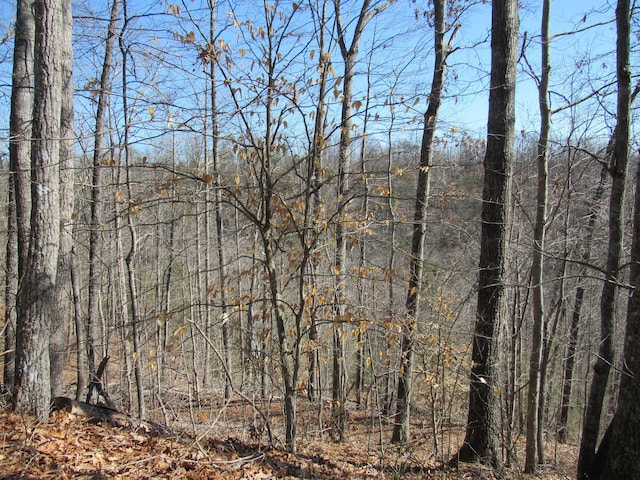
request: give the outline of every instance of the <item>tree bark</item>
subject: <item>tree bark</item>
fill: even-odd
[[[77,373],[77,383],[75,397],[77,401],[81,400],[86,388],[86,383],[89,376],[85,325],[81,304],[81,292],[78,269],[77,254],[74,246],[72,246],[70,272],[72,291],[75,328],[77,347],[76,351]],[[81,385],[80,379],[85,379]]]
[[[435,50],[434,71],[427,109],[424,115],[424,125],[415,202],[410,264],[410,277],[407,291],[401,348],[400,365],[397,394],[397,401],[392,442],[397,443],[406,443],[409,439],[409,428],[414,349],[413,344],[416,331],[420,306],[420,297],[423,285],[424,242],[426,235],[426,218],[430,189],[430,181],[433,158],[433,145],[445,79],[447,58],[450,52],[455,31],[448,43],[445,42],[447,0],[434,0],[434,26]]]
[[[62,86],[61,71],[62,24],[62,4],[53,0],[34,1],[35,29],[34,72],[35,78],[31,164],[32,168],[31,181],[31,228],[27,264],[19,294],[16,352],[16,390],[14,399],[16,411],[32,413],[41,421],[48,421],[51,387],[49,349],[49,336],[51,332],[51,311],[55,306],[55,289],[58,259],[60,224],[60,174],[59,170],[61,102]]]
[[[14,384],[15,366],[15,356],[16,322],[17,317],[16,308],[19,276],[18,275],[18,250],[16,224],[15,186],[14,177],[16,172],[10,172],[8,185],[7,220],[7,240],[5,261],[6,263],[4,324],[3,330],[4,340],[3,374],[2,381],[6,388],[12,389]]]
[[[63,22],[61,52],[61,78],[60,151],[59,175],[60,179],[60,240],[54,306],[51,312],[52,325],[50,338],[51,380],[52,398],[62,394],[63,382],[63,373],[67,351],[69,333],[71,329],[72,307],[71,264],[72,260],[73,238],[74,178],[74,123],[73,96],[74,92],[72,71],[73,65],[72,32],[73,23],[71,1],[62,1]]]
[[[113,301],[120,305],[117,326],[121,333],[123,362],[125,366],[125,375],[127,383],[126,403],[131,410],[134,396],[134,389],[132,381],[133,369],[133,354],[131,342],[131,336],[129,332],[129,308],[127,298],[127,270],[124,251],[122,211],[125,207],[126,199],[120,200],[114,195],[113,213],[114,221],[115,248],[117,263],[117,278],[118,284],[114,292],[118,292]],[[125,186],[122,180],[123,166],[120,165],[115,169],[113,182],[120,187]]]
[[[91,220],[89,238],[89,269],[87,303],[87,355],[89,374],[95,376],[97,365],[97,358],[96,345],[99,336],[100,314],[101,277],[100,260],[102,245],[102,172],[105,162],[104,153],[105,119],[109,96],[114,47],[117,34],[116,30],[121,0],[113,0],[111,10],[106,39],[104,57],[100,79],[100,87],[97,102],[94,138],[91,192]],[[86,389],[89,378],[80,378],[80,370],[78,376],[77,391],[83,393]]]
[[[345,313],[346,267],[346,235],[343,224],[348,202],[349,178],[348,173],[351,162],[351,142],[352,120],[353,86],[355,75],[355,68],[363,32],[370,20],[390,6],[393,1],[389,0],[372,9],[370,0],[364,0],[354,27],[352,40],[348,46],[346,38],[346,25],[343,24],[341,16],[341,0],[334,0],[337,29],[337,40],[344,63],[343,86],[341,105],[340,138],[338,156],[338,168],[337,207],[338,211],[335,238],[336,245],[334,266],[335,278],[333,341],[332,406],[332,419],[336,441],[343,441],[346,433],[346,382],[344,332]]]
[[[624,205],[628,164],[629,109],[631,97],[629,55],[629,3],[625,0],[619,0],[616,12],[616,21],[618,30],[617,51],[618,108],[614,148],[609,169],[612,179],[612,183],[609,210],[609,239],[605,282],[602,290],[600,308],[600,341],[597,358],[594,365],[590,391],[586,409],[578,462],[578,479],[588,479],[595,464],[596,447],[600,430],[601,416],[605,398],[610,369],[614,359],[614,338],[615,324],[614,320],[617,294],[617,284],[620,280],[620,267],[624,227]]]
[[[320,75],[318,86],[318,102],[316,106],[312,143],[310,147],[308,169],[307,187],[313,189],[313,195],[307,200],[313,204],[311,211],[318,217],[321,206],[319,195],[320,186],[319,173],[322,167],[323,154],[326,144],[325,134],[327,85],[330,67],[330,53],[326,51],[327,0],[323,0],[322,7],[313,12],[316,16],[319,54],[318,59],[318,71]],[[307,393],[309,401],[318,401],[321,391],[320,374],[319,341],[318,320],[316,315],[311,315],[309,329],[309,341]],[[318,263],[314,258],[311,262],[312,271],[310,275],[313,279],[310,283],[315,284],[315,267]]]
[[[630,281],[633,288],[627,306],[627,323],[623,354],[623,367],[619,390],[618,403],[613,420],[601,443],[597,455],[592,455],[591,445],[596,443],[590,438],[582,441],[578,469],[578,478],[628,480],[640,478],[640,458],[637,453],[640,448],[640,409],[638,401],[640,390],[637,374],[640,370],[640,296],[638,292],[640,285],[640,173],[637,172],[631,259]],[[630,51],[630,38],[631,24],[629,0],[619,0],[616,9],[617,43],[617,80],[618,84],[616,132],[614,150],[615,168],[614,185],[617,177],[624,181],[629,154],[631,86]],[[621,233],[623,217],[621,209],[610,212],[619,214],[616,233]],[[585,418],[585,435],[588,421],[591,429],[600,418]],[[598,404],[590,405],[586,413],[599,413]],[[602,332],[609,335],[613,333],[608,327],[614,328],[609,324],[605,324]],[[597,370],[594,374],[592,390],[596,388]],[[624,199],[623,186],[620,202]],[[617,271],[609,271],[615,275]],[[618,252],[619,247],[614,245]],[[590,400],[594,398],[592,393]]]
[[[124,146],[125,169],[127,196],[127,210],[126,215],[127,225],[130,235],[130,248],[125,260],[127,275],[131,317],[131,332],[133,347],[133,367],[136,391],[138,416],[143,419],[146,415],[143,381],[142,377],[140,329],[140,317],[139,301],[137,289],[136,267],[137,249],[137,234],[133,219],[134,211],[134,203],[132,193],[132,184],[130,174],[131,168],[130,129],[128,103],[128,83],[127,74],[129,51],[125,44],[124,35],[128,20],[126,0],[122,0],[123,4],[124,25],[119,37],[120,50],[122,55],[122,100],[125,119],[123,142]]]
[[[516,56],[518,43],[518,5],[516,0],[497,0],[492,3],[491,72],[487,142],[484,164],[484,177],[477,310],[473,343],[467,428],[463,445],[451,462],[480,460],[489,463],[495,468],[502,468],[501,450],[499,445],[500,419],[500,405],[497,390],[501,385],[499,377],[499,342],[505,314],[504,302],[505,286],[505,264],[508,250],[507,241],[509,214],[511,178],[514,150]]]
[[[525,463],[524,469],[526,473],[532,473],[536,471],[538,460],[538,452],[543,450],[543,445],[538,445],[539,415],[539,401],[543,392],[543,386],[540,381],[543,344],[543,332],[545,323],[544,312],[543,277],[547,208],[548,172],[548,143],[551,119],[548,97],[548,90],[550,70],[549,49],[549,17],[551,0],[544,0],[541,24],[541,61],[542,71],[538,87],[538,95],[540,114],[540,132],[537,147],[537,204],[534,231],[531,276],[533,323],[531,348],[529,366],[529,380],[527,401],[526,440]]]
[[[4,383],[11,388],[14,384],[15,374],[16,321],[19,283],[26,268],[29,240],[29,229],[31,205],[30,194],[30,169],[33,92],[33,62],[35,34],[35,21],[31,7],[31,1],[17,1],[13,62],[10,125],[9,160],[10,164],[9,206],[8,219],[9,227],[7,245],[7,288],[5,296],[6,305],[5,316],[5,349],[7,353],[4,360]]]
[[[220,302],[222,325],[222,333],[225,369],[230,374],[225,376],[224,398],[228,399],[231,395],[232,387],[231,382],[232,366],[231,335],[229,307],[227,303],[227,284],[228,278],[226,260],[223,247],[224,237],[222,186],[219,161],[218,142],[218,107],[217,100],[216,69],[215,63],[211,61],[209,73],[211,104],[211,154],[213,173],[215,226],[216,238],[216,249],[218,264],[217,268],[218,276],[218,286],[220,294]],[[216,0],[209,0],[210,14],[210,43],[215,44],[215,18]]]

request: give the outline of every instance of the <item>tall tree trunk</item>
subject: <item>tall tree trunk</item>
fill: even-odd
[[[640,446],[640,383],[637,378],[640,371],[640,169],[636,174],[635,189],[634,214],[631,257],[630,282],[632,289],[628,302],[621,379],[619,389],[617,407],[611,424],[598,450],[598,461],[600,472],[592,472],[591,478],[628,480],[640,478],[640,457],[638,453]],[[630,44],[630,0],[619,0],[616,8],[617,40],[617,68],[618,90],[617,123],[615,142],[615,155],[621,157],[629,156],[630,100],[629,96],[631,73],[629,66]]]
[[[640,402],[640,383],[637,376],[640,371],[640,180],[640,169],[636,175],[635,186],[634,219],[630,283],[632,287],[631,295],[628,302],[621,378],[618,393],[618,402],[613,419],[599,447],[597,456],[589,480],[634,480],[640,478],[640,457],[637,453],[640,449]]]
[[[340,43],[344,61],[343,92],[340,137],[338,159],[337,207],[338,211],[335,235],[335,251],[334,264],[335,278],[333,306],[333,312],[334,318],[332,336],[332,393],[331,414],[334,438],[339,442],[343,441],[346,433],[346,382],[344,342],[345,295],[346,243],[344,228],[344,219],[347,203],[346,198],[349,188],[348,172],[351,161],[351,138],[352,114],[351,110],[353,79],[355,72],[355,61],[359,44],[354,45],[356,54],[349,55],[344,40]],[[339,2],[336,1],[336,17],[340,22],[339,7]],[[368,5],[369,1],[365,0],[363,12]],[[343,38],[340,34],[344,31],[339,27],[339,38]],[[361,30],[356,25],[356,32],[361,34]]]
[[[62,30],[63,38],[61,46],[61,76],[60,153],[59,173],[60,181],[60,239],[58,263],[55,291],[54,308],[51,312],[51,320],[52,324],[50,340],[51,374],[51,383],[52,397],[62,395],[63,372],[70,328],[72,324],[69,320],[72,316],[72,297],[71,274],[73,241],[74,178],[74,141],[73,82],[72,70],[73,64],[72,35],[73,20],[70,1],[62,3],[63,26]]]
[[[285,314],[288,310],[282,297],[282,287],[276,262],[277,247],[275,226],[276,208],[275,202],[278,197],[275,187],[273,153],[276,149],[275,124],[274,99],[277,98],[277,86],[276,65],[279,59],[279,52],[270,45],[265,60],[268,83],[265,110],[265,124],[264,147],[260,157],[260,198],[262,217],[256,225],[258,227],[264,253],[264,266],[266,273],[271,315],[275,321],[278,341],[280,366],[284,390],[285,448],[294,453],[297,448],[297,386],[300,363],[300,334],[299,327],[291,332],[288,327]],[[271,43],[276,10],[265,8],[266,26],[270,33],[269,39]]]
[[[312,198],[314,215],[318,214],[318,208],[321,208],[319,193],[319,173],[322,167],[323,152],[326,145],[325,135],[327,86],[330,69],[330,54],[327,50],[326,39],[327,17],[327,0],[322,0],[322,6],[313,10],[315,17],[319,53],[318,58],[318,71],[320,75],[318,86],[318,102],[316,106],[312,145],[310,146],[308,172],[309,176],[307,181],[313,181],[314,194]],[[316,315],[311,315],[309,329],[308,379],[307,386],[308,400],[313,401],[318,400],[321,388],[320,379],[320,369],[318,328]],[[311,274],[312,278],[311,283],[315,284],[315,268]],[[314,258],[311,262],[313,267],[318,265]]]
[[[359,252],[357,281],[358,303],[358,308],[361,312],[358,317],[358,324],[356,328],[356,370],[355,377],[356,403],[360,409],[364,406],[363,398],[365,379],[365,357],[367,349],[368,327],[366,307],[367,297],[365,285],[370,276],[364,273],[368,267],[367,249],[368,245],[367,235],[363,234],[358,237]],[[359,158],[361,179],[362,183],[362,198],[360,214],[360,221],[366,224],[370,216],[369,195],[369,175],[367,167],[367,142],[369,115],[364,116],[361,143]],[[375,49],[372,49],[369,58],[369,64],[367,70],[367,91],[364,111],[369,112],[371,97],[371,81],[373,53]],[[391,159],[392,146],[389,141],[389,158]],[[388,134],[391,136],[391,127]]]
[[[74,323],[76,336],[76,351],[77,377],[78,381],[76,387],[75,398],[78,402],[82,400],[86,386],[86,380],[84,380],[84,385],[81,385],[79,380],[82,378],[87,379],[89,375],[88,366],[87,355],[86,334],[84,318],[81,305],[81,293],[80,281],[78,277],[78,273],[77,255],[74,247],[72,244],[70,272],[73,302]]]
[[[146,414],[141,361],[140,323],[139,301],[137,289],[136,269],[137,247],[137,234],[133,219],[134,212],[131,177],[131,159],[129,138],[130,130],[128,103],[128,84],[127,80],[128,74],[128,61],[129,51],[125,44],[124,35],[128,20],[126,0],[123,0],[124,25],[119,37],[120,49],[122,56],[122,99],[125,122],[123,139],[127,198],[127,210],[126,215],[127,225],[130,235],[130,249],[125,260],[126,265],[131,316],[131,329],[133,348],[133,368],[135,381],[137,402],[137,413],[140,418],[144,418]]]
[[[527,403],[525,472],[532,473],[536,470],[539,450],[543,452],[542,445],[538,445],[538,425],[541,420],[538,416],[539,402],[543,388],[540,378],[543,344],[543,332],[545,323],[544,314],[543,281],[543,273],[547,209],[548,171],[548,142],[550,127],[550,109],[548,99],[548,90],[550,70],[549,51],[549,16],[551,0],[544,0],[541,24],[541,65],[542,71],[538,87],[538,97],[540,113],[540,132],[537,147],[537,204],[534,231],[531,276],[533,322],[531,348],[529,364],[529,379]]]
[[[229,323],[230,317],[227,295],[227,284],[228,278],[224,247],[224,230],[222,204],[222,185],[219,161],[218,142],[218,110],[216,76],[216,66],[215,62],[210,62],[209,78],[211,101],[211,153],[213,173],[215,226],[216,230],[216,243],[218,282],[218,287],[220,294],[220,302],[222,325],[222,333],[225,370],[226,369],[224,395],[225,399],[229,398],[231,394],[232,355],[230,334],[231,330]],[[210,43],[215,44],[215,30],[216,0],[209,0],[210,18]]]
[[[485,157],[477,310],[473,344],[470,383],[468,419],[464,443],[451,463],[481,459],[500,469],[502,461],[499,443],[500,421],[500,404],[497,389],[501,386],[499,371],[499,355],[500,333],[503,327],[504,315],[505,273],[507,253],[511,176],[514,153],[513,145],[515,118],[515,89],[518,37],[518,0],[496,0],[492,3],[491,72],[487,142]]]
[[[15,24],[10,122],[9,163],[10,161],[9,210],[8,220],[9,228],[7,246],[7,281],[5,319],[5,349],[7,353],[4,359],[4,383],[10,387],[14,385],[15,370],[16,324],[19,282],[25,271],[28,253],[31,203],[30,196],[30,170],[33,97],[33,62],[35,35],[35,22],[30,1],[18,1]]]
[[[196,208],[198,217],[203,219],[197,222],[196,229],[196,255],[197,269],[196,278],[198,294],[203,296],[198,307],[198,317],[203,325],[206,338],[204,342],[204,354],[202,374],[202,385],[206,385],[211,381],[210,376],[211,365],[209,361],[213,344],[206,340],[212,337],[212,318],[209,299],[212,269],[211,262],[211,220],[210,215],[211,195],[208,183],[203,188],[203,202],[198,202]],[[208,136],[215,126],[209,127],[209,120],[215,120],[216,114],[213,105],[209,106],[209,100],[216,104],[215,83],[215,72],[211,64],[208,74],[205,70],[205,97],[204,101],[205,115],[203,119],[204,141],[204,150],[203,155],[204,159],[203,174],[208,175],[211,167],[211,157],[213,152],[209,150]],[[210,29],[208,42],[214,43],[214,34],[212,30],[214,26],[215,4],[209,3],[209,17]],[[225,375],[225,389],[227,388],[229,377]],[[220,380],[216,379],[211,384],[218,384]],[[222,328],[224,337],[226,329]],[[223,339],[223,349],[225,340]],[[224,373],[224,368],[220,369]]]
[[[35,28],[34,73],[35,78],[31,162],[31,226],[27,264],[18,296],[18,313],[16,355],[16,390],[14,399],[16,410],[34,414],[42,421],[48,421],[51,395],[51,386],[49,352],[49,336],[51,332],[51,311],[54,307],[60,230],[60,174],[59,170],[62,79],[61,51],[63,39],[62,3],[54,0],[34,1]]]
[[[14,384],[15,364],[16,316],[17,318],[16,305],[18,289],[18,249],[16,225],[15,182],[14,180],[15,172],[10,171],[8,186],[7,219],[7,240],[5,262],[6,267],[5,290],[5,301],[4,324],[3,332],[4,338],[3,367],[3,374],[2,381],[6,388],[12,389]]]
[[[450,51],[455,31],[447,44],[445,40],[447,0],[434,0],[434,25],[435,51],[434,70],[428,106],[424,116],[424,123],[414,215],[410,263],[410,277],[407,291],[401,348],[400,367],[397,395],[397,406],[392,437],[392,442],[407,442],[409,438],[409,428],[414,350],[413,346],[420,306],[420,298],[423,282],[424,243],[426,235],[426,218],[430,188],[430,179],[433,160],[433,145],[445,79],[447,58]]]
[[[617,79],[618,85],[617,108],[617,121],[613,154],[610,165],[610,172],[613,177],[609,213],[609,246],[607,260],[605,283],[603,287],[600,307],[601,313],[600,342],[598,356],[594,366],[590,393],[586,410],[578,463],[578,479],[598,477],[594,470],[600,467],[600,461],[596,459],[596,446],[600,430],[601,415],[605,397],[610,369],[614,358],[614,318],[617,290],[616,285],[619,281],[619,266],[622,254],[622,247],[624,224],[624,206],[629,150],[630,109],[631,91],[631,74],[629,62],[630,50],[630,9],[629,0],[619,0],[616,9],[617,41]],[[616,446],[626,451],[629,447],[624,445],[624,434],[634,431],[630,423],[616,425],[620,418],[625,418],[632,409],[631,405],[626,405],[624,395],[621,404],[630,409],[626,413],[621,412],[619,403],[614,422]],[[625,346],[633,347],[636,341],[628,336],[633,336],[637,302],[637,296],[634,291],[630,300],[628,319],[628,328]],[[625,472],[626,477],[615,475],[607,478],[636,478],[640,470],[640,465],[637,460],[630,460],[631,464]],[[616,461],[610,460],[608,464],[612,471],[620,472],[621,465]],[[633,362],[636,353],[625,349],[625,359]],[[625,383],[638,381],[628,377],[632,370],[625,370],[624,378]],[[621,388],[621,394],[628,394],[633,388],[626,390]],[[637,276],[637,264],[631,263]],[[638,447],[637,430],[634,438]],[[637,249],[637,238],[634,237],[634,244]]]
[[[208,286],[210,282],[210,260],[209,243],[210,235],[208,193],[205,189],[204,196],[205,201],[197,201],[195,208],[198,219],[195,228],[195,288],[191,290],[193,294],[197,296],[197,300],[192,301],[194,309],[200,325],[204,325],[204,333],[207,338],[211,338],[211,321],[210,310],[208,304]],[[202,368],[201,377],[203,380],[203,385],[206,385],[209,381],[211,367],[208,360],[211,356],[211,345],[205,339],[201,356],[204,357]],[[205,174],[209,167],[209,155],[205,145],[204,164]],[[195,364],[193,368],[198,368]],[[195,378],[199,378],[196,374]]]
[[[142,375],[141,356],[140,325],[139,299],[137,289],[136,267],[137,249],[137,234],[133,221],[131,208],[133,205],[132,199],[129,197],[127,217],[127,225],[130,235],[130,248],[125,259],[127,278],[127,285],[129,294],[131,335],[133,347],[133,367],[136,390],[138,416],[143,419],[146,413]],[[130,188],[131,183],[129,175],[129,160],[126,160],[126,168],[127,184]]]
[[[601,321],[600,328],[600,341],[597,358],[594,364],[590,390],[585,413],[578,465],[578,478],[588,478],[591,470],[594,466],[596,449],[600,428],[601,416],[605,398],[610,369],[614,358],[614,316],[617,294],[617,289],[616,285],[619,281],[619,266],[622,254],[622,244],[624,225],[624,218],[623,209],[626,185],[628,154],[623,156],[617,145],[618,139],[621,134],[617,125],[616,130],[616,142],[609,166],[609,172],[612,177],[612,183],[609,207],[609,243],[607,257],[606,276],[601,295],[600,310]]]
[[[372,9],[370,0],[364,0],[354,27],[352,40],[348,46],[346,41],[347,26],[343,24],[341,16],[341,0],[334,0],[334,5],[337,28],[337,40],[344,63],[343,86],[341,105],[340,136],[338,159],[338,168],[337,207],[338,211],[335,237],[336,245],[334,266],[335,278],[333,341],[332,406],[332,419],[336,441],[342,441],[346,433],[346,382],[344,332],[346,293],[346,235],[344,229],[344,221],[348,202],[349,180],[348,173],[351,162],[351,142],[352,120],[353,86],[356,64],[362,35],[367,25],[373,17],[390,6],[393,1],[387,1]]]
[[[518,287],[525,283],[518,278],[521,272],[519,259],[516,257],[511,268],[512,272],[511,278],[514,286],[512,299],[508,300],[510,304],[506,330],[508,339],[505,343],[508,358],[505,376],[506,393],[505,398],[505,426],[504,430],[505,460],[507,466],[511,466],[514,462],[518,462],[515,443],[519,433],[522,429],[521,396],[521,390],[519,386],[522,376],[522,327],[529,298],[529,295],[522,295],[523,287]],[[512,230],[510,238],[512,242],[517,243],[519,238],[518,234]]]
[[[100,81],[100,88],[98,96],[94,137],[91,192],[91,217],[89,235],[89,264],[87,320],[87,341],[89,369],[90,375],[95,375],[99,361],[96,350],[96,344],[98,340],[100,328],[100,313],[101,279],[100,258],[102,246],[102,171],[104,167],[105,159],[104,143],[106,112],[110,89],[110,81],[112,70],[114,45],[117,34],[116,30],[121,1],[113,0],[108,27]],[[88,378],[78,378],[78,392],[86,389]]]
[[[392,197],[393,193],[393,189],[391,168],[387,168],[387,182],[386,187],[389,193],[387,200],[388,221],[389,225],[387,237],[387,241],[390,247],[387,261],[385,274],[387,278],[386,286],[387,298],[385,312],[384,332],[386,336],[385,342],[386,352],[385,356],[384,385],[383,405],[381,407],[384,416],[391,415],[395,396],[396,378],[398,373],[392,361],[396,343],[393,339],[392,331],[396,313],[397,311],[395,289],[397,278],[395,274],[396,258],[397,229],[398,223],[396,217],[397,203],[394,204]],[[391,167],[391,145],[389,148],[389,159],[386,166]]]
[[[117,261],[117,287],[113,290],[117,293],[112,300],[119,306],[118,313],[117,326],[121,333],[123,360],[125,367],[125,376],[127,385],[126,402],[129,409],[131,409],[134,396],[134,389],[132,379],[134,369],[133,365],[134,357],[131,344],[129,330],[129,308],[127,298],[127,271],[124,250],[122,213],[126,206],[126,200],[114,194],[113,203],[114,233],[116,263]],[[120,162],[113,171],[112,181],[119,189],[127,187],[122,180],[124,168]]]
[[[271,226],[271,213],[267,214],[265,229],[262,233],[262,238],[265,257],[265,266],[268,279],[269,296],[271,301],[271,312],[275,318],[280,354],[280,365],[283,377],[284,391],[285,437],[285,443],[288,450],[295,453],[297,446],[297,421],[296,388],[299,366],[299,340],[291,336],[286,328],[282,305],[283,301],[281,297],[273,248],[275,243]],[[272,191],[272,185],[267,186],[267,191]],[[274,207],[267,205],[269,211]]]

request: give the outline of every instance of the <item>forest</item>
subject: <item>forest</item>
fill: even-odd
[[[640,168],[636,136],[640,26],[637,4],[628,0],[570,2],[499,0],[218,0],[162,1],[10,0],[0,5],[0,193],[1,278],[4,289],[0,312],[0,478],[517,478],[640,479],[640,381]]]

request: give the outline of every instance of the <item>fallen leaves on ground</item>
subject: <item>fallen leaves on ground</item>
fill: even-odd
[[[0,479],[20,478],[57,479],[73,478],[78,479],[170,479],[254,479],[275,478],[275,474],[270,465],[263,463],[264,455],[258,452],[254,455],[233,459],[230,450],[226,453],[222,442],[218,449],[204,448],[195,440],[184,437],[155,437],[143,433],[91,423],[72,417],[67,412],[55,412],[48,424],[37,423],[32,418],[4,412],[0,414]]]
[[[311,478],[318,479],[389,479],[393,478],[455,480],[465,478],[495,478],[491,471],[476,465],[457,472],[438,469],[437,465],[397,453],[387,456],[354,443],[337,444],[329,441],[306,442],[296,454],[255,444],[248,444],[234,438],[194,438],[188,434],[165,437],[154,436],[143,432],[88,422],[61,411],[53,413],[48,424],[37,423],[33,418],[8,412],[0,412],[0,480],[17,479],[147,479],[151,480],[170,479],[251,479],[255,480]],[[568,477],[547,472],[552,474],[532,478],[556,479]]]

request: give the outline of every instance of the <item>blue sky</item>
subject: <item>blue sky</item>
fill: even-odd
[[[551,90],[560,92],[569,99],[570,89],[567,83],[576,71],[576,66],[582,56],[597,55],[606,55],[599,64],[606,63],[610,74],[615,74],[615,58],[609,54],[615,49],[615,23],[609,23],[572,36],[561,35],[553,39],[551,49]],[[609,22],[614,18],[614,7],[610,6],[610,2],[587,0],[581,1],[557,0],[552,2],[551,11],[550,32],[552,36],[580,29],[590,25]],[[535,82],[524,72],[524,63],[520,62],[519,79],[517,87],[517,116],[518,130],[529,132],[537,131],[539,123],[537,89]],[[488,104],[488,94],[485,81],[482,89],[478,92],[465,97],[463,101],[456,103],[457,122],[459,127],[480,133],[485,133]],[[527,58],[534,67],[539,65],[540,51],[538,38],[540,31],[541,2],[524,2],[525,6],[520,10],[520,27],[521,37],[526,31],[528,38],[532,41],[527,50]],[[479,39],[484,35],[489,35],[490,15],[490,8],[478,8],[466,21],[472,28],[462,29],[458,41],[459,45]],[[487,70],[490,61],[488,45],[475,51],[469,62],[483,65]],[[560,107],[567,102],[562,96],[551,94],[551,109]],[[575,83],[576,90],[586,93],[585,86]],[[556,118],[556,123],[560,123],[560,114]],[[607,74],[604,68],[599,74]],[[577,92],[574,99],[581,95]]]
[[[427,5],[426,1],[413,3],[409,0],[398,0],[396,4],[372,23],[363,42],[360,72],[364,71],[370,43],[384,39],[385,47],[376,51],[373,73],[379,112],[389,117],[389,109],[384,104],[384,98],[393,86],[395,98],[421,98],[404,115],[398,112],[398,137],[418,140],[420,133],[419,122],[411,122],[411,116],[419,118],[425,108],[424,99],[429,87],[432,61],[431,54],[432,34],[427,26],[416,21],[413,12],[416,5]],[[574,35],[559,35],[552,43],[551,105],[554,109],[576,100],[611,80],[616,72],[612,53],[615,46],[614,2],[608,1],[592,1],[554,0],[551,12],[551,34],[555,35],[597,24],[603,24]],[[488,100],[489,43],[479,43],[489,38],[491,8],[489,3],[472,8],[462,19],[462,25],[454,45],[460,49],[451,56],[446,96],[441,109],[441,130],[466,130],[481,139],[485,134]],[[200,69],[193,50],[186,47],[172,61],[194,71],[194,78],[188,78],[182,73],[159,73],[158,88],[170,89],[183,104],[201,102],[197,95],[191,94],[199,88],[196,69]],[[538,130],[537,88],[521,63],[517,93],[517,129],[532,134]],[[540,27],[541,2],[525,0],[521,4],[521,35],[525,32],[532,41],[527,51],[527,58],[535,70],[539,60],[539,44],[536,40]],[[595,100],[580,105],[573,114],[577,118],[595,134],[606,136],[611,123],[611,114],[597,107]],[[10,88],[10,40],[0,52],[0,110],[7,111]],[[95,77],[100,54],[97,46],[93,59],[90,49],[77,54],[78,67],[77,86],[81,87],[88,78]],[[176,18],[164,16],[161,24],[148,25],[141,42],[151,44],[160,37],[160,45],[170,37],[169,29],[180,29]],[[0,37],[8,31],[13,14],[15,0],[0,0]],[[151,10],[162,14],[166,9],[166,2],[130,1],[130,13]],[[554,116],[554,132],[561,132],[567,128],[568,115],[564,112]],[[0,122],[0,151],[5,152],[8,115],[2,115]],[[257,5],[247,0],[239,0],[237,10],[241,14],[247,11],[246,5]],[[159,91],[144,91],[149,103],[157,100]],[[107,14],[107,0],[90,4]],[[80,103],[77,118],[92,113]],[[357,8],[360,3],[353,0],[346,0],[346,6]],[[364,93],[365,79],[360,75],[360,96]],[[231,44],[236,34],[230,30],[226,38]],[[221,14],[228,9],[227,2],[222,2]],[[611,96],[598,99],[611,104]],[[156,123],[152,128],[162,128],[160,118]],[[185,3],[193,9],[198,1]],[[334,63],[339,74],[339,59]],[[104,23],[98,22],[98,34]],[[385,124],[377,126],[384,133]],[[349,16],[350,10],[345,7],[345,16]]]

